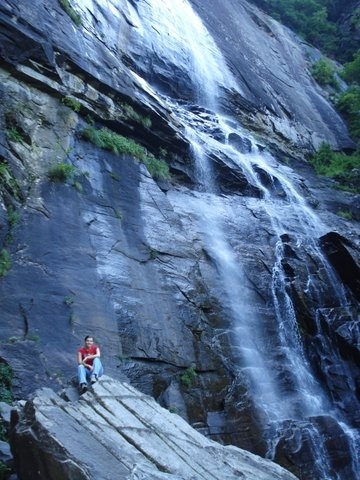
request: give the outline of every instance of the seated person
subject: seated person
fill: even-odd
[[[103,374],[103,369],[100,358],[100,350],[98,346],[94,344],[93,336],[88,335],[84,338],[85,343],[84,347],[80,348],[77,353],[78,371],[78,379],[82,394],[87,390],[87,380],[89,379],[92,384],[96,382],[99,377]]]

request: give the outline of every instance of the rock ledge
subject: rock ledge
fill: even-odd
[[[23,480],[34,479],[68,480],[142,479],[157,480],[170,478],[187,480],[204,479],[233,480],[238,479],[260,480],[295,479],[293,475],[272,462],[235,447],[221,445],[208,439],[195,430],[180,417],[159,406],[152,398],[141,393],[129,385],[114,380],[104,375],[100,381],[77,401],[67,402],[48,388],[38,390],[34,399],[27,402],[18,419],[13,418],[11,445],[19,476]]]

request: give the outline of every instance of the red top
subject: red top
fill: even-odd
[[[88,349],[84,347],[79,349],[78,352],[82,353],[81,354],[81,359],[84,360],[87,356],[92,355],[96,355],[98,346],[94,345]],[[84,362],[88,364],[88,365],[92,365],[94,359],[90,359]]]

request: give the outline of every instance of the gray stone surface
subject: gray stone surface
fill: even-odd
[[[204,479],[285,480],[296,479],[293,475],[272,462],[231,446],[222,446],[208,439],[193,429],[180,417],[159,406],[152,398],[141,393],[132,387],[104,376],[93,387],[76,402],[66,402],[49,389],[39,390],[33,400],[28,402],[12,433],[11,442],[19,475],[22,480],[33,480],[49,478],[53,480],[82,479],[92,480],[119,479],[140,479],[147,480],[174,479],[191,480]]]
[[[343,148],[352,144],[348,136],[345,125],[328,101],[324,98],[323,93],[310,74],[310,65],[306,57],[313,50],[285,27],[245,0],[234,2],[230,0],[212,0],[205,3],[201,0],[190,0],[213,35],[241,86],[241,96],[261,111],[262,126],[269,140],[273,135],[272,130],[285,140],[298,146],[305,145],[318,147],[321,141]],[[234,99],[233,109],[238,110],[240,117],[245,117],[240,100],[238,108]]]
[[[337,262],[333,273],[354,314],[346,316],[314,244],[324,232],[339,232],[350,263],[359,263],[359,197],[332,189],[334,182],[317,177],[301,155],[324,139],[337,146],[349,146],[344,126],[309,75],[302,50],[309,48],[282,27],[241,0],[237,11],[231,2],[194,2],[243,87],[242,94],[221,89],[222,108],[256,134],[256,146],[266,155],[265,145],[280,153],[278,158],[263,157],[273,166],[271,175],[260,165],[249,179],[246,168],[231,158],[224,144],[226,136],[212,111],[194,103],[198,99],[187,50],[166,52],[168,42],[163,42],[160,56],[157,43],[143,43],[144,35],[159,35],[159,21],[138,14],[140,7],[148,8],[149,1],[103,2],[73,2],[83,21],[77,28],[56,1],[9,1],[0,5],[1,68],[0,73],[0,162],[10,171],[0,181],[0,247],[9,250],[12,268],[0,279],[1,320],[0,355],[14,370],[13,388],[14,398],[29,397],[37,387],[65,388],[64,397],[74,399],[77,393],[67,385],[75,375],[75,352],[89,332],[100,342],[106,374],[130,383],[155,398],[213,438],[265,455],[267,448],[263,431],[269,426],[256,407],[259,395],[253,395],[239,347],[238,327],[233,323],[215,252],[209,245],[202,206],[211,205],[207,215],[218,209],[221,226],[232,250],[234,264],[245,273],[237,294],[250,302],[238,311],[248,319],[260,318],[263,345],[255,328],[253,340],[267,356],[266,364],[279,382],[281,392],[295,411],[301,389],[294,389],[296,378],[279,345],[275,308],[271,288],[275,262],[284,278],[282,296],[289,295],[297,315],[298,339],[330,403],[357,430],[360,424],[357,406],[359,397],[357,303],[351,292],[358,292],[357,284],[348,281],[343,262]],[[285,419],[283,431],[269,431],[275,460],[297,473],[306,467],[309,476],[316,477],[317,450],[310,448],[309,425],[320,428],[329,445],[331,462],[348,480],[353,456],[347,441],[334,448],[338,432],[333,420],[322,423],[296,412],[295,418]],[[117,156],[85,141],[80,133],[90,122],[133,138],[155,155],[164,154],[173,174],[170,182],[154,182],[146,168],[128,155]],[[218,142],[209,156],[219,189],[208,189],[196,176],[180,109],[153,88],[160,77],[165,92],[186,103],[186,124],[205,135],[205,145]],[[57,162],[69,163],[77,169],[76,182],[50,183],[47,170]],[[291,184],[302,197],[302,207],[320,225],[305,232],[303,212],[293,208],[284,184]],[[239,127],[239,133],[230,137],[230,144],[242,155],[255,154],[247,131]],[[79,478],[86,474],[69,460],[60,470]],[[197,376],[189,387],[181,379],[189,367],[194,367]],[[63,96],[72,96],[81,106],[79,113],[64,105]],[[10,140],[9,131],[14,124],[23,137],[21,141]],[[351,212],[354,221],[347,221],[336,214],[343,210]],[[19,215],[17,222],[10,223],[9,207]],[[52,466],[57,457],[51,451],[45,462]],[[151,118],[151,128],[141,122],[141,115]],[[275,225],[285,219],[280,235]],[[127,114],[130,105],[140,117]],[[229,21],[235,30],[225,28]],[[276,256],[281,248],[281,263]],[[290,160],[289,166],[278,160]]]

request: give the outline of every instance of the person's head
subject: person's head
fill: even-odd
[[[88,335],[87,335],[84,340],[85,344],[85,346],[89,348],[89,347],[93,345],[94,341],[92,336]]]

